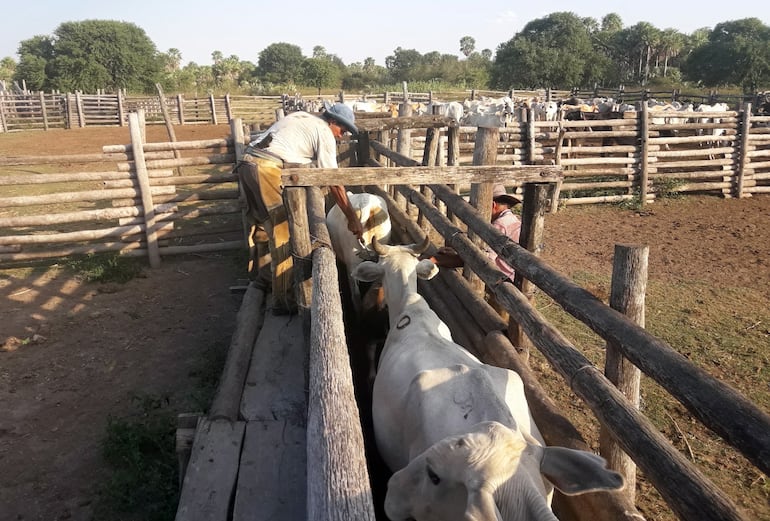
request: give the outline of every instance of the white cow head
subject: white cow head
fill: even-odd
[[[566,494],[572,495],[601,490],[616,490],[624,488],[624,481],[621,475],[606,468],[604,459],[591,453],[559,447],[542,447],[537,441],[520,431],[513,430],[497,422],[481,422],[468,433],[443,439],[410,461],[408,465],[394,474],[389,481],[385,504],[386,515],[393,521],[413,519],[419,521],[558,521],[550,509],[551,484]]]
[[[372,248],[380,256],[377,263],[369,261],[362,262],[353,270],[352,275],[357,280],[368,282],[382,281],[385,300],[388,306],[391,323],[395,323],[395,319],[400,315],[409,296],[417,293],[417,278],[430,279],[438,273],[438,267],[428,259],[422,260],[417,259],[427,248],[431,242],[427,235],[422,245],[388,245],[380,244],[375,237],[372,241]]]

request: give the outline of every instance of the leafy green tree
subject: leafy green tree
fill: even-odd
[[[475,49],[475,39],[469,36],[463,36],[460,40],[460,50],[466,58],[470,56],[474,51]]]
[[[663,77],[668,76],[669,62],[670,59],[678,57],[685,44],[685,35],[681,33],[677,30],[672,28],[669,28],[662,31],[660,40],[661,48],[664,56],[663,73],[662,72]]]
[[[219,50],[212,53],[212,63],[211,72],[214,78],[215,86],[221,89],[229,89],[238,85],[243,68],[241,60],[235,54],[225,58]]]
[[[272,44],[261,51],[258,58],[258,74],[265,81],[273,83],[293,83],[299,81],[302,77],[302,72],[303,63],[305,59],[299,46],[292,44],[282,42]]]
[[[416,76],[422,63],[422,54],[413,49],[405,49],[398,47],[394,50],[394,54],[386,57],[386,68],[390,75],[390,80],[394,82],[411,81],[416,80]]]
[[[149,39],[144,31],[132,23],[100,20],[86,20],[86,21],[62,23],[55,31],[53,41],[53,57],[47,62],[46,71],[52,88],[68,91],[79,90],[89,92],[94,92],[99,89],[116,90],[123,88],[130,91],[153,92],[155,83],[160,79],[162,63],[154,43]]]
[[[8,56],[3,58],[0,61],[0,80],[8,82],[12,80],[17,64],[12,57]]]
[[[28,89],[34,91],[46,90],[49,84],[46,72],[46,66],[47,62],[44,58],[28,54],[23,54],[20,63],[16,66],[13,77],[15,82],[26,87]]]
[[[322,88],[340,87],[341,81],[341,76],[339,67],[332,60],[325,56],[321,57],[317,57],[307,58],[302,64],[303,74],[302,78],[304,84],[315,87],[320,95]]]
[[[367,57],[363,64],[356,62],[347,66],[342,79],[342,89],[352,91],[361,91],[359,90],[369,91],[385,85],[387,76],[387,71],[384,67],[376,65],[375,61],[372,57]]]
[[[20,60],[14,71],[13,80],[20,85],[24,85],[31,90],[50,90],[52,87],[47,74],[47,68],[54,55],[54,48],[52,38],[39,35],[21,42],[18,49]]]
[[[731,84],[740,85],[747,90],[753,90],[770,82],[770,28],[756,18],[748,18],[739,20],[720,23],[709,33],[707,42],[695,48],[687,58],[682,68],[686,78],[700,82],[706,86],[713,87]]]
[[[584,20],[569,12],[559,12],[531,21],[516,35],[509,41],[499,45],[491,73],[491,82],[494,87],[506,90],[512,87],[521,88],[539,88],[544,87],[569,88],[585,84],[596,79],[598,72],[594,70],[591,60],[595,60],[591,39]]]
[[[623,23],[621,17],[616,13],[609,13],[602,18],[600,30],[609,33],[616,33],[623,29]]]

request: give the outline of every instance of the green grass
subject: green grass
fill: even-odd
[[[138,260],[133,258],[123,257],[118,254],[90,254],[85,256],[69,258],[64,261],[65,267],[74,272],[82,279],[88,282],[97,282],[106,283],[113,282],[123,284],[141,275],[142,273],[142,266]]]
[[[95,518],[104,520],[115,519],[124,519],[123,515],[130,514],[134,518],[149,521],[165,521],[173,519],[178,501],[177,471],[175,451],[175,438],[176,418],[169,407],[169,399],[162,397],[137,395],[132,398],[138,410],[134,415],[128,418],[109,418],[103,445],[103,457],[112,470],[108,479],[102,484],[98,500],[95,506]]]
[[[110,470],[109,476],[100,488],[97,502],[94,506],[95,520],[102,521],[114,520],[169,521],[174,518],[179,499],[178,478],[178,464],[175,449],[176,422],[178,414],[192,410],[205,412],[213,400],[226,357],[228,345],[223,341],[212,345],[202,353],[190,375],[195,379],[195,386],[184,402],[176,403],[166,396],[146,395],[135,395],[131,397],[136,410],[122,418],[109,418],[103,442],[103,457]]]
[[[770,411],[770,349],[770,309],[763,305],[767,298],[754,288],[736,287],[719,287],[697,280],[679,282],[649,281],[646,300],[646,329],[664,341],[698,367],[737,390],[764,411]],[[685,457],[692,460],[715,485],[760,519],[770,519],[770,484],[765,476],[735,450],[706,428],[664,389],[646,375],[641,376],[641,411]],[[589,359],[600,369],[604,369],[605,341],[591,330],[544,295],[538,295],[536,301],[539,311]],[[567,404],[562,409],[589,441],[595,439],[598,427],[589,410],[578,405],[580,401],[569,389],[561,377],[555,374],[540,354],[535,349],[532,364],[537,370],[545,388]],[[579,271],[572,276],[573,280],[606,303],[609,298],[610,277]],[[642,483],[643,491],[638,497],[638,505],[656,514],[652,518],[668,521],[674,519],[667,514],[656,510],[656,494],[648,484]]]

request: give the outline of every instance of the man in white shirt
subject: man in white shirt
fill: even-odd
[[[248,146],[244,159],[236,169],[243,184],[250,218],[254,220],[251,237],[258,245],[263,226],[268,239],[272,277],[268,277],[262,269],[256,281],[266,289],[272,285],[275,308],[290,311],[294,309],[291,269],[292,263],[289,240],[289,229],[282,197],[281,172],[285,166],[300,167],[337,168],[337,141],[346,131],[357,135],[353,111],[343,103],[325,104],[325,110],[318,116],[305,112],[294,112],[277,121]],[[347,218],[349,231],[360,238],[364,231],[350,204],[344,186],[331,186],[330,190],[335,200]],[[250,262],[250,273],[256,276],[258,268],[252,252]]]

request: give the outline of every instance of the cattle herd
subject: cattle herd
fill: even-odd
[[[351,239],[342,212],[333,208],[327,215],[327,224],[336,254],[349,284],[365,283],[381,289],[387,311],[387,333],[373,373],[371,409],[376,447],[391,473],[384,502],[384,511],[391,520],[558,521],[550,507],[554,488],[568,495],[624,488],[623,476],[607,468],[603,457],[584,451],[546,445],[530,412],[520,376],[514,371],[482,363],[478,358],[452,340],[451,331],[417,291],[417,279],[430,280],[439,270],[431,260],[421,258],[430,244],[428,236],[422,244],[386,245],[391,229],[384,200],[371,194],[348,194],[365,229],[366,244]],[[353,308],[362,314],[364,306],[360,301]],[[354,290],[355,299],[362,299],[362,291]]]
[[[446,116],[458,122],[459,126],[480,127],[506,127],[530,117],[537,121],[583,120],[627,118],[640,110],[643,102],[657,123],[698,122],[704,120],[696,113],[729,111],[739,108],[724,102],[706,103],[690,101],[665,101],[652,98],[634,103],[623,102],[609,97],[579,98],[575,96],[558,100],[543,100],[538,97],[522,98],[480,96],[476,99],[467,99],[463,102],[451,101],[410,102],[411,114],[415,116],[431,114]],[[346,100],[345,103],[358,113],[389,113],[394,117],[399,116],[400,104],[361,100]],[[284,109],[288,111],[295,110],[320,111],[322,106],[321,101],[296,99],[285,102]],[[758,96],[752,110],[759,115],[770,115],[770,92]]]

